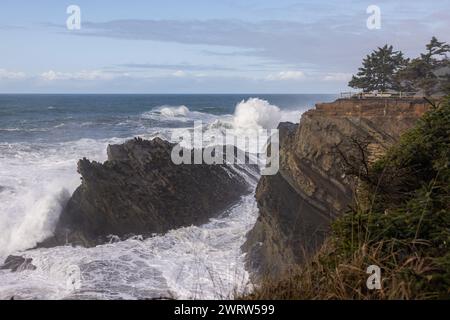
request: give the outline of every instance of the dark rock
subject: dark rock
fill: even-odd
[[[347,156],[356,150],[348,142],[350,138],[371,141],[368,147],[370,162],[379,157],[389,146],[393,144],[404,131],[412,126],[428,107],[427,102],[415,100],[374,99],[356,100],[338,100],[334,103],[318,104],[315,109],[303,114],[299,125],[284,123],[280,124],[280,170],[275,176],[263,176],[258,183],[256,194],[260,214],[254,227],[248,234],[243,248],[247,253],[247,266],[256,275],[273,276],[277,277],[294,265],[301,264],[317,251],[329,231],[331,222],[338,216],[347,211],[353,200],[353,191],[356,186],[356,180],[344,174],[344,164],[341,156],[336,150],[336,146]]]
[[[103,164],[83,159],[78,162],[78,171],[82,177],[82,183],[71,197],[61,215],[54,236],[39,245],[46,247],[69,243],[78,245],[91,246],[106,242],[109,235],[115,235],[121,238],[135,234],[145,235],[164,233],[171,229],[192,225],[204,224],[212,217],[250,191],[249,186],[241,175],[235,174],[228,165],[191,165],[187,164],[175,165],[171,160],[171,152],[174,145],[160,139],[150,140],[134,139],[120,145],[109,145],[108,150],[108,160]]]
[[[26,270],[35,270],[36,268],[32,263],[32,258],[25,258],[21,256],[17,256],[9,255],[2,266],[0,266],[0,269],[5,270],[11,270],[11,272],[18,272]]]

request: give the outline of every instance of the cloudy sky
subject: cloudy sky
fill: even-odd
[[[166,0],[162,1],[146,0],[111,1],[101,0],[42,0],[38,1],[0,0],[0,92],[5,93],[336,93],[347,90],[346,85],[351,74],[357,70],[362,57],[375,47],[390,43],[410,57],[416,56],[433,35],[450,43],[450,0],[421,1],[415,0],[359,0],[320,0],[312,1],[290,0]],[[69,30],[65,24],[69,16],[66,11],[69,5],[78,5],[81,10],[81,30]],[[377,5],[381,11],[381,28],[373,30],[367,28],[366,22],[370,15],[366,11],[369,5]]]

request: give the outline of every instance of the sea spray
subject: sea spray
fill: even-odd
[[[121,143],[135,136],[146,138],[162,137],[167,139],[173,130],[189,130],[195,120],[203,120],[203,136],[212,144],[218,132],[228,129],[241,130],[254,126],[276,127],[276,122],[261,116],[256,122],[244,120],[246,113],[234,112],[237,106],[265,110],[261,99],[247,101],[251,97],[212,96],[207,99],[194,96],[171,97],[147,96],[68,96],[63,98],[56,96],[17,96],[14,108],[0,102],[1,111],[13,116],[0,118],[0,246],[3,256],[16,253],[32,258],[37,270],[17,273],[0,271],[0,300],[12,297],[60,299],[64,297],[117,299],[122,298],[142,298],[167,296],[191,298],[199,297],[220,298],[227,297],[236,287],[243,288],[248,280],[240,247],[257,216],[257,207],[252,193],[243,198],[241,202],[218,218],[202,226],[183,228],[144,240],[136,238],[91,248],[73,247],[67,246],[18,252],[32,247],[47,236],[68,196],[80,183],[76,168],[77,160],[83,157],[98,161],[106,160],[106,145]],[[288,109],[279,107],[288,96],[266,97],[274,118],[297,123],[304,108]],[[74,266],[79,266],[81,274],[81,289],[75,292],[67,287],[67,277]],[[296,98],[288,104],[303,106],[309,104]]]
[[[241,101],[236,107],[234,114],[234,124],[236,128],[249,129],[272,129],[276,128],[281,118],[281,110],[277,106],[271,105],[268,101],[257,98],[249,98],[251,99]]]

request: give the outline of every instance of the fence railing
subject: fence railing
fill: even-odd
[[[416,92],[407,92],[399,91],[397,92],[341,92],[340,96],[342,97],[340,98],[356,98],[360,99],[369,98],[395,98],[414,97],[416,94]]]

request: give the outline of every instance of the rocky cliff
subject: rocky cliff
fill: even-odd
[[[260,275],[277,276],[293,265],[306,260],[322,243],[334,218],[347,210],[351,204],[356,183],[353,178],[346,175],[346,158],[359,157],[354,145],[359,141],[365,145],[369,162],[378,157],[399,138],[402,132],[411,127],[428,108],[427,102],[423,100],[405,99],[377,99],[341,99],[331,103],[317,104],[315,108],[303,114],[299,124],[284,123],[280,124],[280,170],[275,176],[262,176],[257,188],[256,197],[260,213],[257,223],[249,233],[243,248],[247,253],[247,267]]]
[[[108,150],[108,160],[104,163],[92,162],[86,159],[79,160],[78,170],[82,178],[82,183],[76,190],[62,212],[53,237],[43,242],[40,246],[54,246],[68,243],[86,246],[90,246],[105,242],[109,235],[124,237],[134,234],[147,235],[166,232],[171,229],[194,224],[202,224],[238,199],[244,194],[250,191],[245,179],[230,167],[226,165],[191,165],[187,164],[175,165],[170,157],[173,144],[158,138],[150,141],[139,139],[132,140],[120,145],[109,145]]]

